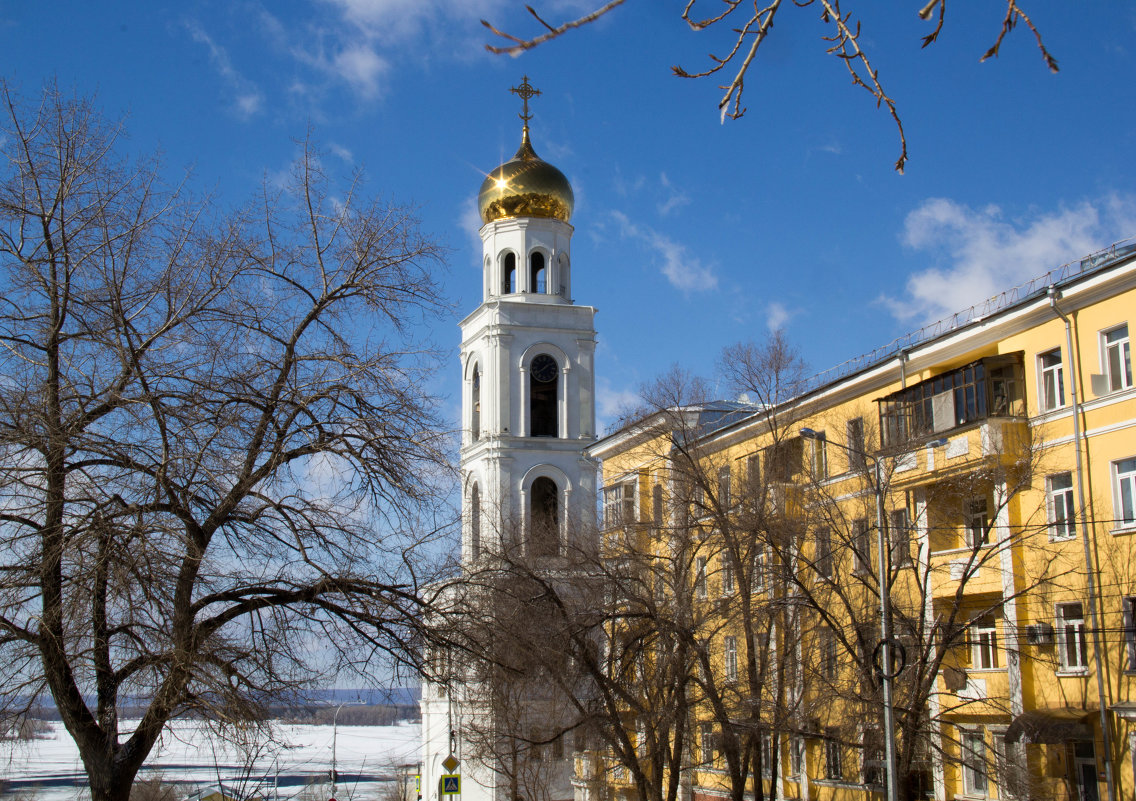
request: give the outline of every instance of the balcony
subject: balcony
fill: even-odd
[[[984,358],[913,385],[878,400],[883,452],[902,452],[928,439],[948,437],[961,430],[973,427],[991,418],[1027,419],[1024,372],[1024,353],[1018,353]]]

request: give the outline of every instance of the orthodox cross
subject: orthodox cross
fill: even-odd
[[[529,111],[528,100],[533,97],[541,94],[541,91],[535,88],[530,84],[526,75],[519,87],[513,87],[509,90],[523,99],[523,113],[519,116],[524,122],[524,129],[527,133],[528,127],[528,123],[531,118]]]

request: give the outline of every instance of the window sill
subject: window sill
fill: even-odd
[[[1007,673],[1008,668],[1004,667],[1000,667],[996,668],[966,668],[966,674],[990,674]]]
[[[1060,668],[1054,672],[1058,678],[1079,678],[1089,676],[1089,671],[1087,667],[1079,668]]]
[[[1051,535],[1047,538],[1050,543],[1054,543],[1073,542],[1077,539],[1077,535],[1075,533],[1070,535],[1058,536]]]
[[[1132,534],[1136,533],[1136,523],[1119,526],[1108,531],[1113,536],[1119,536]]]

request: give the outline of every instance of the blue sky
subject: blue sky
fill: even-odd
[[[456,311],[433,335],[456,355],[437,385],[457,421],[457,320],[480,302],[480,252],[474,201],[483,174],[513,154],[519,140],[518,100],[507,91],[526,73],[543,94],[533,102],[532,140],[538,153],[565,171],[575,187],[574,292],[577,302],[598,306],[600,413],[607,420],[619,402],[673,362],[709,374],[722,347],[782,326],[815,371],[823,370],[1052,267],[1136,233],[1136,6],[1117,0],[1075,4],[1046,0],[1025,3],[1062,70],[1051,75],[1022,25],[1008,36],[998,58],[978,63],[1002,24],[998,2],[954,1],[940,42],[922,51],[918,3],[859,2],[864,43],[904,119],[911,153],[905,176],[892,172],[899,145],[892,121],[824,50],[819,9],[786,7],[747,80],[745,118],[719,122],[717,81],[675,79],[671,64],[699,70],[728,44],[715,30],[693,33],[680,21],[678,2],[632,0],[602,21],[515,59],[487,54],[481,16],[518,32],[533,32],[518,2],[502,0],[330,0],[56,3],[0,0],[0,74],[28,95],[54,76],[63,87],[92,95],[111,117],[125,116],[135,152],[161,150],[171,174],[192,166],[198,183],[235,206],[286,170],[309,126],[335,165],[365,167],[373,193],[416,205],[426,228],[452,249],[446,287]],[[557,20],[585,9],[584,0],[542,0],[537,6]]]

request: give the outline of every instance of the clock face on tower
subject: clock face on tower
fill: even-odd
[[[539,382],[546,383],[553,381],[557,374],[558,366],[555,360],[550,356],[546,354],[540,354],[533,359],[530,366],[530,371],[533,378]]]

